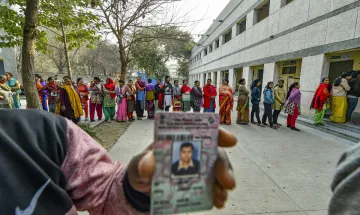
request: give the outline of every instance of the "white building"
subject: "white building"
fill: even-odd
[[[287,87],[293,82],[300,80],[302,95],[302,114],[312,116],[313,112],[309,110],[310,105],[314,92],[323,77],[329,76],[332,81],[344,71],[355,70],[360,70],[360,1],[352,0],[231,0],[201,39],[193,50],[190,68],[190,83],[198,79],[203,86],[206,79],[210,77],[215,85],[220,86],[222,78],[227,78],[232,86],[236,89],[239,78],[245,78],[249,87],[253,80],[258,78],[262,79],[263,87],[269,81],[276,81],[281,78],[285,81]],[[356,112],[360,112],[359,104]]]

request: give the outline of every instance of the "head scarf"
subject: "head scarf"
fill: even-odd
[[[109,83],[107,83],[104,85],[107,90],[111,91],[115,91],[115,85],[112,79],[110,78],[107,79]],[[111,96],[110,97],[113,99],[117,96],[115,95],[117,94],[113,93],[109,95]]]

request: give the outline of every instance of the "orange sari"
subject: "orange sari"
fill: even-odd
[[[220,110],[221,124],[224,124],[231,125],[231,112],[233,108],[234,102],[234,97],[232,89],[229,85],[221,85],[219,89],[219,102]]]

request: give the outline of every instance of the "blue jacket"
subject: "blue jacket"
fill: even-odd
[[[272,89],[268,88],[267,87],[264,91],[264,103],[270,104],[274,104],[274,98]]]
[[[254,104],[259,104],[261,100],[261,93],[259,88],[258,87],[254,87],[252,90],[251,95],[251,103]]]

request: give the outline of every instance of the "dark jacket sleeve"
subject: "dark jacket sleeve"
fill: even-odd
[[[349,150],[341,156],[336,173],[331,186],[333,193],[330,203],[329,210],[329,215],[342,215],[347,214],[351,215],[360,214],[360,150],[360,143]]]

